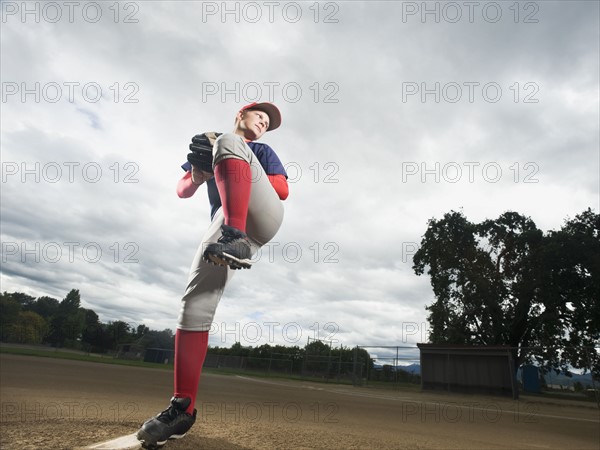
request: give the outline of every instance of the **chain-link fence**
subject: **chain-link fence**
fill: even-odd
[[[211,354],[207,355],[204,367],[234,371],[242,371],[275,376],[291,376],[309,380],[340,383],[346,383],[373,388],[413,389],[418,390],[425,388],[423,370],[429,370],[430,375],[428,381],[449,392],[472,392],[468,386],[479,386],[479,392],[493,393],[495,384],[496,391],[507,390],[513,393],[536,395],[550,394],[576,399],[586,398],[593,401],[600,400],[600,379],[591,373],[573,368],[559,371],[554,368],[561,355],[580,353],[582,361],[594,364],[600,359],[600,347],[558,348],[490,346],[434,346],[438,355],[434,363],[424,363],[422,353],[417,346],[358,346],[353,349],[334,348],[328,345],[314,346],[309,344],[301,354],[293,355],[273,352],[264,357],[234,356]],[[501,380],[497,373],[502,373]],[[496,358],[490,352],[495,352]]]
[[[355,379],[355,385],[375,387],[383,387],[387,388],[392,387],[399,388],[403,386],[413,387],[417,387],[421,386],[419,349],[415,346],[408,346],[360,346],[357,347],[367,352],[370,358],[370,363],[364,366],[364,371],[360,374],[357,373]],[[359,360],[356,367],[360,366]]]
[[[292,375],[298,371],[298,367],[302,365],[296,359],[289,355],[275,353],[271,353],[268,358],[212,354],[208,353],[204,363],[205,368],[238,370],[269,374]]]

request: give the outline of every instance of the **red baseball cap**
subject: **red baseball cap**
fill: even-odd
[[[281,124],[281,114],[277,107],[273,104],[268,102],[258,103],[254,102],[241,108],[240,111],[251,110],[257,110],[265,112],[269,117],[269,126],[267,131],[271,131],[277,129]]]

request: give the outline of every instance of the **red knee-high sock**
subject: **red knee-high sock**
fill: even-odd
[[[229,158],[221,161],[214,167],[214,172],[217,188],[221,199],[225,220],[225,224],[246,232],[246,224],[251,188],[251,176],[250,165],[246,161],[238,159]]]
[[[208,344],[208,331],[188,331],[177,329],[175,337],[175,356],[174,379],[174,396],[179,398],[186,397],[191,398],[191,403],[187,410],[188,413],[193,414],[196,396],[203,363],[206,356]]]

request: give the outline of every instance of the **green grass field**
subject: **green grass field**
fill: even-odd
[[[151,363],[140,361],[119,359],[106,355],[87,355],[83,353],[55,350],[35,349],[29,348],[0,346],[0,353],[14,354],[19,355],[43,357],[65,359],[100,363],[133,366],[152,368],[172,370],[173,366],[171,363],[170,365],[155,363]]]

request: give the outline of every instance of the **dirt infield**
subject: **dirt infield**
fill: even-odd
[[[532,397],[515,401],[495,398],[379,390],[336,385],[261,378],[204,374],[200,386],[197,423],[183,440],[168,443],[166,449],[426,449],[600,449],[600,413],[595,404],[540,401]],[[134,432],[143,421],[166,407],[172,392],[172,375],[170,371],[35,357],[0,354],[1,449],[73,449]]]

